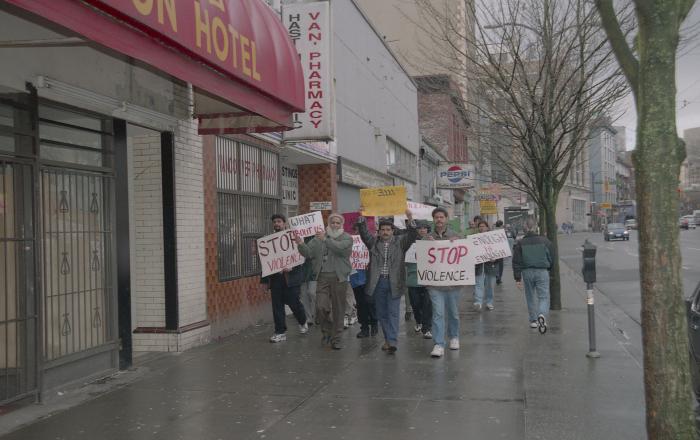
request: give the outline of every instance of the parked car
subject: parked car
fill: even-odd
[[[686,299],[686,305],[688,325],[690,364],[693,389],[696,397],[700,402],[700,281],[696,287],[692,295]]]
[[[637,224],[636,219],[629,219],[625,221],[625,226],[628,230],[633,229],[631,230],[636,230],[637,228]]]
[[[696,223],[695,219],[693,215],[687,215],[682,217],[681,216],[681,220],[685,219],[686,220],[686,224],[687,226],[683,228],[685,229],[696,229],[697,221]]]
[[[608,241],[616,239],[629,240],[629,232],[622,223],[610,223],[605,226],[603,233],[603,237],[605,241]]]

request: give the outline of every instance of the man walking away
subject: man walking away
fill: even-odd
[[[348,287],[348,280],[351,270],[350,256],[352,249],[352,237],[343,231],[344,217],[338,213],[329,214],[327,230],[317,232],[315,237],[307,244],[298,236],[297,241],[299,252],[306,258],[312,258],[312,272],[317,282],[316,295],[316,317],[322,329],[324,344],[330,344],[333,349],[338,350],[343,349],[339,338],[343,331],[343,321],[345,313],[346,294]]]
[[[300,300],[300,287],[304,278],[304,273],[303,264],[290,269],[286,269],[282,272],[270,275],[261,279],[261,286],[270,291],[275,331],[273,335],[269,338],[271,343],[278,343],[286,340],[286,321],[285,304],[289,306],[298,322],[300,334],[307,334],[308,328],[306,312]],[[279,232],[286,229],[286,218],[281,214],[274,214],[271,218],[274,232]]]
[[[432,329],[432,303],[426,287],[418,284],[417,275],[417,263],[413,262],[406,262],[406,282],[412,307],[414,314],[416,325],[414,329],[416,333],[422,332],[424,339],[432,339],[431,327]],[[415,222],[419,240],[427,236],[430,231],[430,226],[428,222],[424,220],[419,220]]]
[[[498,259],[497,262],[496,285],[501,285],[502,283],[502,278],[504,267],[504,259]],[[503,221],[499,220],[497,220],[495,224],[495,228],[498,229],[503,229]]]
[[[406,214],[408,218],[407,232],[399,236],[394,236],[393,221],[382,219],[379,223],[378,237],[374,237],[368,232],[365,217],[360,217],[357,224],[360,236],[369,250],[370,255],[369,274],[366,292],[371,293],[374,298],[377,318],[382,328],[385,340],[382,350],[390,354],[397,352],[397,343],[399,323],[400,301],[405,289],[405,253],[417,238],[417,234],[411,211],[407,209]]]
[[[531,328],[538,328],[542,334],[547,331],[546,319],[548,315],[550,303],[549,280],[549,272],[553,265],[553,251],[551,242],[545,237],[535,234],[536,223],[533,218],[528,218],[524,225],[525,236],[514,245],[513,260],[513,272],[517,287],[521,290],[524,284],[530,324]]]
[[[432,303],[432,331],[435,344],[431,353],[431,357],[438,358],[444,356],[445,338],[445,319],[447,319],[447,334],[449,338],[449,349],[458,350],[460,346],[459,341],[459,303],[460,293],[464,290],[462,286],[429,286],[428,290]],[[446,210],[438,207],[431,211],[435,230],[425,238],[432,240],[448,240],[452,241],[462,237],[448,228],[448,214]]]

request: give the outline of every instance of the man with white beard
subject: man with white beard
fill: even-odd
[[[304,243],[301,237],[297,237],[298,251],[306,258],[312,258],[312,276],[317,280],[316,301],[316,318],[322,330],[324,344],[330,344],[333,349],[338,350],[343,349],[340,339],[343,329],[348,278],[352,269],[350,259],[353,242],[352,237],[343,230],[344,219],[342,215],[335,213],[328,216],[328,225],[325,231],[320,231],[309,243]]]

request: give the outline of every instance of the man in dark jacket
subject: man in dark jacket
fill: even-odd
[[[274,333],[270,338],[271,343],[281,342],[286,340],[286,323],[285,304],[289,306],[298,322],[299,326],[299,330],[301,334],[306,334],[308,331],[306,312],[300,300],[300,287],[304,279],[304,273],[303,264],[290,269],[286,269],[281,272],[270,275],[261,279],[261,283],[270,291],[274,323],[275,328]],[[274,232],[279,232],[287,228],[286,217],[281,214],[274,214],[271,218]]]
[[[513,254],[513,272],[517,287],[521,290],[524,284],[531,328],[539,328],[541,333],[546,332],[547,327],[546,320],[549,310],[550,303],[549,280],[549,272],[553,265],[553,250],[551,242],[545,237],[535,234],[536,223],[534,219],[528,218],[524,225],[525,236],[515,243]]]
[[[357,224],[360,237],[369,250],[370,256],[369,272],[366,287],[366,294],[373,296],[375,304],[377,318],[382,328],[385,340],[382,349],[393,355],[397,350],[397,344],[399,321],[400,300],[405,290],[405,283],[406,279],[404,262],[406,250],[415,242],[417,235],[411,211],[407,209],[406,214],[408,218],[407,232],[399,236],[394,236],[394,226],[392,221],[384,219],[380,221],[379,226],[378,236],[374,237],[368,232],[365,217],[360,217]]]

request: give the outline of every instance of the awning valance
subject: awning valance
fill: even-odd
[[[292,127],[292,113],[304,111],[303,74],[295,48],[278,16],[261,0],[7,0],[15,5],[69,29],[99,44],[143,62],[169,75],[192,84],[195,90],[195,113],[200,121],[200,134],[282,131]]]

